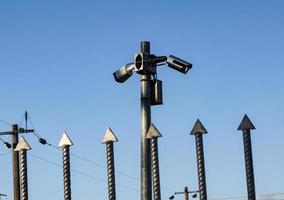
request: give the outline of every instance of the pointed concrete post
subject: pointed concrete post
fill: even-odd
[[[73,143],[69,137],[66,132],[64,132],[60,141],[59,146],[62,150],[63,156],[63,174],[64,180],[63,178],[64,184],[64,200],[71,200],[71,184],[70,165],[70,149],[69,149],[73,144]]]
[[[207,200],[207,196],[206,179],[205,170],[204,157],[203,138],[203,134],[206,134],[207,132],[207,131],[204,127],[199,119],[198,118],[191,132],[191,135],[195,135],[196,147],[197,165],[198,174],[199,184],[199,188],[200,200]]]
[[[109,200],[116,200],[116,196],[115,181],[115,172],[114,157],[113,142],[117,142],[118,140],[117,138],[111,129],[112,128],[109,128],[107,129],[102,142],[104,144],[106,144],[107,158],[107,164],[108,182],[108,188]]]
[[[27,151],[31,149],[30,145],[27,142],[23,137],[21,137],[14,151],[19,152],[20,156],[20,175],[21,193],[21,200],[28,200],[28,184],[27,167]]]
[[[151,150],[151,154],[152,172],[153,188],[154,196],[154,200],[161,200],[160,181],[159,163],[158,148],[158,143],[157,141],[159,137],[163,137],[162,136],[158,130],[152,123],[148,130],[146,137],[148,139],[150,139]]]
[[[250,130],[255,129],[255,127],[250,120],[246,114],[238,128],[239,131],[240,129],[243,133],[244,153],[245,157],[246,175],[247,184],[248,200],[254,200],[256,199],[255,190],[254,171],[253,168],[253,160],[251,143],[251,139]]]

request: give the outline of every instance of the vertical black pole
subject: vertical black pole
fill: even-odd
[[[151,76],[149,72],[145,74],[141,75],[141,200],[151,200],[152,198],[152,193],[151,172],[150,141],[146,139],[146,135],[151,123]],[[141,52],[144,53],[150,54],[150,42],[141,42]]]
[[[255,190],[254,171],[253,166],[253,159],[252,152],[251,141],[250,130],[248,130],[243,132],[244,153],[245,158],[246,172],[247,186],[248,196],[248,200],[254,200],[256,199]]]
[[[250,130],[255,128],[251,121],[250,120],[247,115],[245,115],[238,129],[238,130],[242,130],[243,134],[244,154],[245,159],[246,175],[247,186],[248,200],[254,200],[256,199],[255,190],[254,171],[253,166],[253,159],[251,141],[251,137]]]
[[[203,138],[201,134],[197,134],[196,136],[195,134],[196,142],[196,150],[197,162],[198,174],[199,184],[200,200],[207,200],[207,196],[206,181],[205,170],[204,157],[203,142]]]
[[[189,200],[189,194],[188,187],[185,187],[184,190],[185,200]]]
[[[27,167],[27,150],[24,149],[20,151],[20,158],[21,174],[21,196],[22,200],[28,200],[28,184]]]
[[[70,166],[70,155],[69,150],[70,146],[65,146],[62,148],[63,156],[63,168],[64,186],[64,200],[71,200],[71,189]]]
[[[12,155],[13,163],[13,180],[14,196],[14,200],[21,200],[20,193],[20,184],[19,167],[19,153],[18,151],[14,151],[18,143],[18,126],[19,125],[16,124],[12,125],[12,133],[13,131],[12,138],[12,145],[13,151]]]
[[[203,134],[206,134],[207,132],[207,131],[204,127],[199,119],[198,119],[195,124],[191,132],[192,135],[195,135],[196,147],[197,164],[198,176],[199,184],[199,188],[200,200],[207,200],[207,194],[206,181],[205,168],[204,159],[203,140]]]
[[[109,200],[116,200],[116,196],[115,181],[115,174],[114,157],[113,142],[108,142],[107,144],[106,142],[107,159],[107,164],[108,180],[108,184]]]

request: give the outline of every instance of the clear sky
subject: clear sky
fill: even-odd
[[[132,62],[134,54],[138,52],[140,41],[147,40],[151,41],[152,53],[159,55],[173,54],[193,63],[193,68],[188,74],[184,75],[164,66],[158,69],[158,76],[164,83],[164,105],[153,107],[152,120],[163,135],[159,142],[162,194],[164,200],[175,191],[182,191],[186,184],[191,189],[197,189],[198,184],[197,177],[194,138],[188,134],[198,117],[202,121],[208,132],[204,137],[208,194],[209,198],[246,195],[246,186],[242,138],[241,133],[236,130],[244,114],[247,113],[257,128],[252,133],[252,139],[257,195],[263,194],[283,192],[284,170],[284,80],[283,76],[284,50],[284,0],[262,0],[166,1],[159,0],[149,1],[77,1],[69,0],[31,1],[15,1],[1,0],[0,5],[0,119],[13,123],[19,123],[24,111],[28,110],[36,130],[52,144],[57,145],[63,131],[66,130],[75,144],[71,149],[72,179],[72,198],[78,200],[107,199],[106,169],[98,166],[106,164],[105,147],[101,142],[105,131],[110,125],[120,141],[115,144],[115,155],[116,169],[122,173],[116,175],[118,199],[132,200],[141,198],[139,192],[140,160],[140,95],[139,78],[136,74],[123,84],[118,84],[113,80],[112,73],[124,64]],[[61,152],[51,147],[40,145],[32,135],[25,135],[32,148],[28,157],[29,195],[31,200],[63,199],[62,169],[54,164],[38,159],[40,157],[61,165]],[[0,147],[0,192],[8,195],[12,200],[12,180],[11,155],[7,149]],[[10,129],[6,124],[0,123],[1,132]],[[93,164],[80,159],[76,155],[92,160]],[[7,141],[11,138],[1,137]]]

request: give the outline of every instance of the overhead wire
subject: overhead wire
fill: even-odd
[[[108,168],[106,166],[101,164],[79,155],[77,154],[71,153],[69,154],[85,162],[98,167],[106,169]],[[140,182],[140,179],[134,176],[132,176],[128,174],[118,170],[115,170],[116,174],[123,176],[136,181],[136,182]],[[30,123],[32,127],[34,130],[34,136],[35,136],[39,139],[43,138],[41,136],[35,129],[29,114],[27,114],[27,119]],[[60,148],[46,141],[46,143],[47,145],[56,149],[60,149]],[[163,189],[168,191],[171,192],[175,192],[175,190],[169,188],[164,186],[162,186]]]
[[[107,183],[107,180],[97,177],[96,177],[85,172],[74,168],[71,168],[70,170],[76,173],[92,179],[102,182]],[[62,165],[55,162],[41,157],[31,153],[27,154],[32,157],[45,162],[50,164],[61,168],[62,166]],[[125,189],[132,190],[132,191],[139,192],[139,190],[138,189],[127,186],[121,184],[117,184],[117,186]]]
[[[12,124],[0,119],[0,123],[1,122],[9,126],[12,126]]]

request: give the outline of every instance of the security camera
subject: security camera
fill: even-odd
[[[126,81],[133,73],[132,70],[134,69],[134,65],[132,63],[131,65],[127,65],[120,68],[120,69],[113,73],[113,75],[115,79],[117,82],[122,83]]]
[[[169,67],[185,74],[189,71],[188,70],[192,68],[192,64],[186,61],[172,55],[171,55],[167,58],[166,63],[167,63]]]

